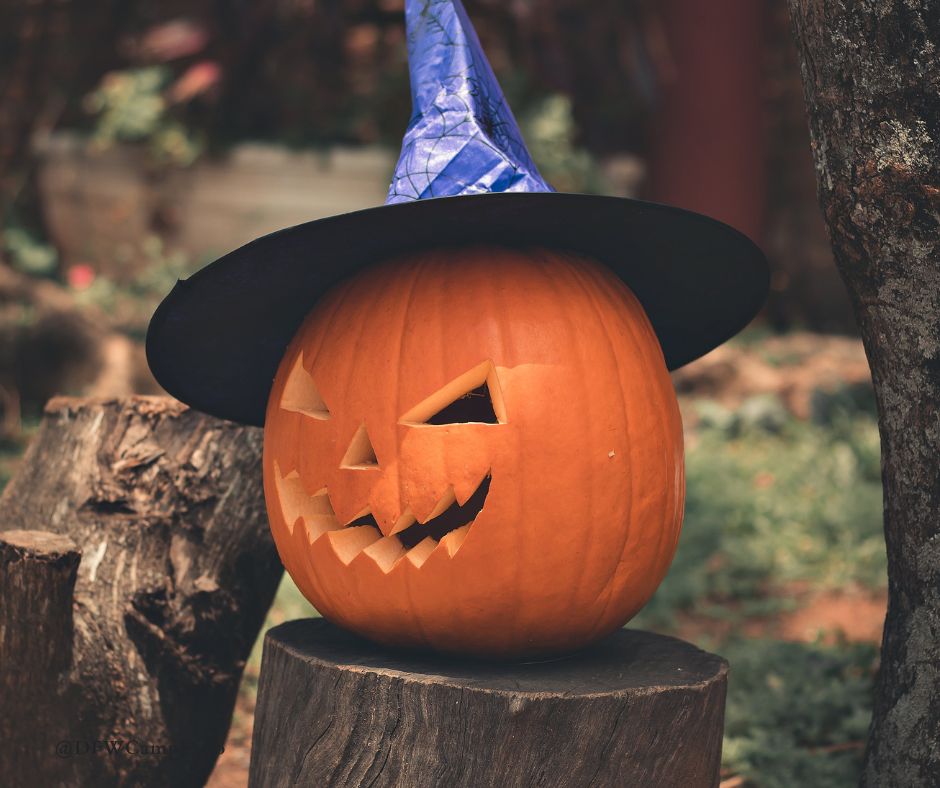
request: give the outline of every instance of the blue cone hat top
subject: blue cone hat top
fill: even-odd
[[[172,395],[201,411],[246,424],[262,425],[272,381],[287,345],[314,304],[339,281],[383,259],[428,247],[479,244],[565,249],[594,259],[609,267],[639,298],[658,336],[667,366],[672,370],[708,352],[741,330],[761,308],[768,290],[769,276],[763,253],[741,233],[715,220],[676,208],[623,198],[555,192],[539,174],[460,0],[406,0],[406,22],[413,110],[385,205],[312,221],[273,233],[232,251],[176,285],[154,313],[147,334],[147,358],[157,380]]]
[[[554,189],[541,177],[526,147],[520,131],[460,0],[406,0],[406,23],[413,111],[386,203],[390,204],[429,198],[497,192],[550,192]]]

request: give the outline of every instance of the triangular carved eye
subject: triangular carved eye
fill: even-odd
[[[488,387],[485,383],[475,389],[466,393],[427,419],[425,423],[436,425],[458,423],[498,423],[492,403]]]
[[[400,419],[401,423],[416,425],[420,424],[435,425],[470,423],[497,424],[506,422],[505,409],[493,362],[487,361],[455,379],[410,410]]]
[[[283,410],[300,413],[316,419],[324,420],[330,418],[330,413],[313,379],[303,365],[303,353],[299,354],[289,375],[281,399],[280,406]]]
[[[358,469],[367,469],[379,467],[376,455],[364,423],[358,428],[341,462],[341,468]]]

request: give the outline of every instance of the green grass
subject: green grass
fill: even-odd
[[[722,762],[726,769],[749,780],[748,784],[765,788],[838,788],[857,785],[871,708],[872,684],[878,649],[868,644],[826,646],[753,639],[736,639],[725,644],[722,650],[731,665]]]
[[[879,437],[875,418],[867,409],[831,408],[825,423],[802,422],[767,408],[743,407],[735,415],[705,405],[702,423],[688,441],[686,514],[678,551],[668,576],[638,620],[647,627],[669,627],[679,611],[722,618],[761,615],[787,604],[786,589],[804,583],[816,589],[881,588],[885,585],[886,561],[883,543]]]

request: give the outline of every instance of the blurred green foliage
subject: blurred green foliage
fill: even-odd
[[[565,95],[553,94],[533,103],[519,119],[520,126],[531,154],[542,175],[560,192],[605,193],[605,184],[595,160],[587,150],[577,145],[578,131],[574,120],[572,103]]]
[[[185,166],[191,163],[199,156],[203,147],[194,133],[172,115],[170,106],[165,97],[165,91],[172,78],[172,71],[166,66],[150,66],[110,72],[103,77],[97,88],[85,97],[85,107],[95,118],[92,141],[103,148],[118,142],[146,143],[156,162]]]
[[[2,233],[2,249],[8,262],[15,268],[23,273],[35,276],[49,276],[55,273],[58,261],[58,255],[52,246],[37,239],[34,235],[24,228],[14,224],[6,227]]]
[[[868,409],[854,409],[851,402],[829,407],[827,423],[803,422],[792,417],[770,397],[745,403],[733,413],[707,401],[699,404],[700,423],[687,439],[687,496],[685,521],[677,553],[668,576],[638,620],[645,626],[670,626],[677,610],[724,618],[762,614],[786,604],[787,588],[803,581],[818,589],[885,586],[886,560],[882,532],[880,445],[876,419]]]
[[[675,632],[677,613],[737,626],[788,607],[794,584],[818,591],[859,587],[882,590],[886,582],[886,559],[883,539],[879,438],[870,387],[863,393],[856,387],[828,393],[810,421],[795,420],[774,397],[760,396],[731,411],[707,400],[695,403],[699,423],[687,432],[687,509],[679,548],[670,572],[653,599],[630,625]],[[700,644],[721,652],[731,664],[723,759],[724,769],[759,788],[835,788],[857,784],[869,718],[877,649],[873,644],[805,644],[735,635],[723,642],[717,634]]]
[[[723,762],[726,769],[747,779],[749,784],[761,788],[846,788],[858,782],[871,709],[872,682],[877,658],[877,647],[867,644],[829,646],[756,639],[737,639],[723,645],[722,652],[731,665],[726,713]]]
[[[105,75],[97,88],[86,97],[85,107],[95,119],[91,141],[104,148],[119,142],[141,143],[147,145],[155,163],[185,166],[196,160],[204,149],[199,133],[178,120],[173,112],[179,109],[166,99],[166,92],[173,78],[171,68],[164,66],[150,66],[111,72]],[[560,191],[604,193],[605,184],[595,160],[587,150],[577,145],[578,131],[574,119],[572,102],[568,97],[556,93],[539,97],[526,95],[519,121],[532,156],[544,176]],[[389,146],[396,147],[406,126],[402,125],[394,135],[386,135]]]
[[[144,239],[136,251],[147,259],[147,264],[141,267],[139,273],[127,283],[119,284],[101,274],[96,274],[88,285],[73,291],[77,303],[96,307],[108,314],[112,327],[134,338],[143,339],[149,319],[157,305],[173,287],[178,279],[187,277],[200,266],[179,250],[168,250],[159,236],[151,235]]]

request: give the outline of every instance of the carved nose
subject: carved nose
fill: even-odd
[[[364,423],[362,423],[354,434],[340,464],[341,468],[357,470],[375,469],[379,467],[374,448]]]

